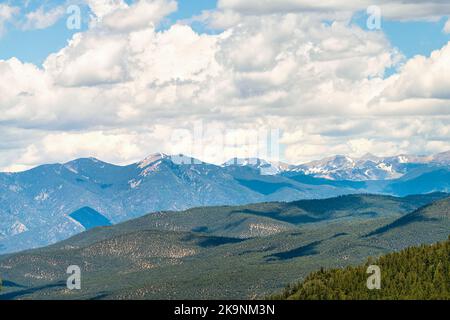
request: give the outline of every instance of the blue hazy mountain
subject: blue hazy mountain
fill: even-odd
[[[220,166],[206,163],[186,156],[169,156],[162,154],[154,154],[140,162],[125,166],[117,166],[93,158],[79,159],[63,164],[52,164],[40,166],[24,172],[14,173],[0,173],[0,254],[48,245],[67,238],[85,230],[87,226],[70,216],[81,208],[88,207],[102,215],[109,223],[114,224],[154,212],[165,210],[180,211],[195,207],[226,205],[243,205],[253,203],[277,201],[287,202],[303,199],[322,199],[346,194],[369,193],[403,195],[439,191],[450,192],[448,158],[445,153],[431,158],[394,157],[396,162],[408,165],[401,177],[389,180],[366,180],[358,181],[359,175],[346,179],[326,178],[304,172],[293,166],[261,160],[245,162],[233,161]],[[339,158],[337,163],[324,162],[335,175],[349,166],[347,159]],[[387,158],[373,159],[367,155],[364,161],[371,165],[378,161],[378,167],[388,171]],[[344,168],[338,169],[338,163],[344,164]],[[317,164],[311,172],[319,170]]]
[[[401,178],[389,184],[385,191],[401,196],[403,195],[426,193],[437,191],[450,191],[450,168],[432,167],[426,167],[418,170],[415,170],[407,174]]]

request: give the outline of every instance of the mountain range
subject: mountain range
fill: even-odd
[[[27,171],[16,173],[0,173],[0,254],[44,246],[60,241],[93,227],[115,224],[153,212],[165,210],[179,211],[195,207],[226,205],[239,205],[275,201],[287,202],[303,199],[321,199],[348,194],[371,193],[401,196],[450,191],[450,151],[433,156],[401,156],[381,158],[369,155],[356,159],[343,156],[337,156],[301,165],[293,165],[256,159],[233,159],[221,165],[209,164],[187,156],[171,156],[163,154],[154,154],[139,162],[125,166],[118,166],[92,158],[78,159],[67,163],[43,165]]]

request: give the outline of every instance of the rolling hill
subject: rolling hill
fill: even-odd
[[[449,234],[450,212],[450,198],[445,198],[424,206],[395,220],[391,223],[376,229],[365,236],[375,243],[381,245],[390,246],[393,250],[397,250],[405,246],[404,243],[415,245],[419,245],[426,242],[437,242]],[[426,234],[423,230],[432,230],[431,234]]]

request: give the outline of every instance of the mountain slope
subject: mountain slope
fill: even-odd
[[[414,171],[397,180],[390,183],[386,189],[387,192],[401,196],[411,194],[429,193],[430,192],[440,191],[445,192],[450,191],[450,168],[427,167],[420,170]]]
[[[424,243],[425,239],[428,243],[431,240],[437,241],[449,233],[450,227],[450,198],[445,198],[427,205],[397,219],[391,223],[375,230],[366,236],[375,243],[384,244],[391,243],[396,246],[402,245],[403,242],[418,244]],[[432,230],[431,234],[428,233]]]

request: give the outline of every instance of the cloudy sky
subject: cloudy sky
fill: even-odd
[[[56,0],[0,0],[0,171],[16,171],[51,162],[63,162],[80,157],[92,156],[118,164],[130,163],[156,152],[191,154],[204,160],[219,163],[232,155],[247,156],[261,149],[264,134],[278,130],[281,159],[291,163],[299,163],[335,154],[361,155],[368,152],[379,155],[435,153],[450,150],[450,3],[446,0],[338,0],[313,1],[301,0]]]

